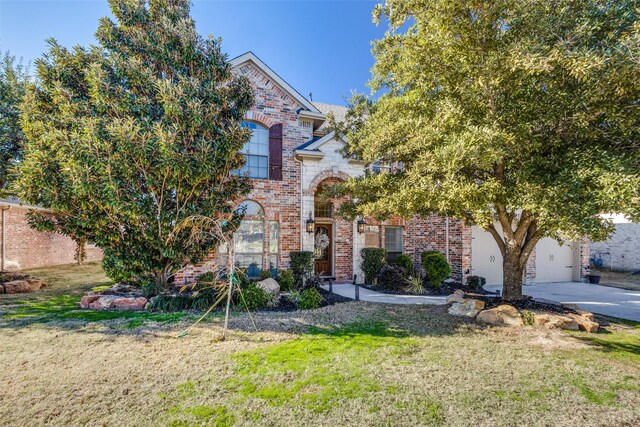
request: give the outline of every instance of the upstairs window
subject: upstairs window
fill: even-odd
[[[252,135],[250,140],[246,143],[241,152],[245,155],[246,160],[244,166],[238,170],[238,174],[243,175],[245,174],[252,178],[265,179],[269,178],[269,129],[254,122],[243,122],[242,126],[252,130]]]

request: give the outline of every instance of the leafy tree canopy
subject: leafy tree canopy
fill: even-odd
[[[557,239],[604,238],[613,227],[599,215],[606,212],[626,213],[640,219],[640,86],[637,79],[640,74],[640,2],[636,0],[499,0],[470,2],[465,0],[389,0],[374,9],[374,20],[387,20],[390,27],[384,38],[374,43],[375,64],[370,84],[378,99],[355,94],[345,123],[333,125],[346,139],[345,155],[360,157],[366,161],[402,162],[404,169],[395,173],[369,174],[345,183],[340,190],[354,195],[354,203],[344,205],[343,213],[381,216],[441,213],[464,219],[491,232],[504,256],[504,296],[513,299],[521,298],[522,271],[536,243],[546,235]]]
[[[22,200],[50,209],[52,213],[32,212],[31,220],[40,228],[52,228],[72,236],[91,240],[105,250],[105,264],[112,275],[120,279],[150,276],[163,286],[174,272],[186,263],[199,261],[218,244],[221,236],[211,232],[196,245],[191,242],[190,217],[228,218],[228,233],[239,220],[230,203],[251,190],[248,179],[230,174],[245,161],[239,151],[250,136],[249,131],[241,127],[242,116],[253,103],[252,89],[246,79],[235,76],[218,39],[201,37],[196,31],[188,0],[109,0],[115,20],[101,18],[96,35],[98,45],[66,49],[51,39],[49,52],[37,61],[38,84],[28,91],[23,106],[22,126],[28,140],[16,187]]]
[[[20,158],[22,147],[24,143],[24,135],[20,127],[20,105],[30,79],[27,67],[8,52],[5,52],[0,59],[0,195],[7,196],[7,187],[13,176],[13,168]]]

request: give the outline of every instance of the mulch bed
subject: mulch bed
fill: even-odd
[[[485,295],[496,295],[492,292],[486,291],[483,289],[472,289],[459,283],[454,283],[452,284],[444,284],[438,289],[426,286],[424,288],[424,293],[420,294],[412,293],[402,289],[388,289],[383,287],[367,285],[359,285],[359,286],[372,291],[396,295],[412,295],[416,296],[420,295],[435,296],[447,296],[451,294],[456,290],[460,289],[467,293],[473,293]]]
[[[287,298],[286,295],[281,295],[278,306],[273,307],[269,307],[258,310],[258,311],[263,312],[291,312],[299,310],[296,304]],[[321,302],[320,307],[324,307],[329,306],[336,304],[341,303],[352,301],[352,299],[332,293],[321,288],[319,291],[323,297],[323,301]]]
[[[485,303],[485,309],[493,308],[503,304],[511,305],[519,310],[523,310],[535,312],[546,312],[559,314],[570,313],[577,313],[576,311],[560,304],[551,303],[535,300],[533,297],[525,295],[522,300],[514,301],[509,301],[502,298],[482,295],[470,293],[470,294],[465,295],[465,298],[472,298],[484,301]]]

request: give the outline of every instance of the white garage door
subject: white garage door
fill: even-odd
[[[544,238],[539,241],[536,247],[536,277],[535,282],[541,283],[550,282],[572,281],[573,275],[574,243],[567,242],[562,246],[558,244],[556,240],[549,238]]]
[[[501,252],[496,242],[491,234],[476,226],[472,226],[472,248],[471,274],[483,277],[487,280],[487,285],[501,285],[503,282],[503,274],[502,257]]]
[[[540,240],[536,246],[536,277],[535,282],[539,283],[573,281],[574,248],[577,243],[567,242],[561,246],[555,239],[545,238]],[[471,274],[485,277],[488,285],[501,285],[503,281],[503,270],[501,253],[492,235],[477,226],[472,226],[472,249]],[[496,227],[501,234],[501,227],[496,223]]]

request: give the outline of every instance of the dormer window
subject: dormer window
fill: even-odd
[[[252,130],[252,135],[250,140],[246,143],[241,152],[245,155],[246,161],[244,166],[238,170],[238,174],[247,174],[250,178],[269,179],[269,129],[256,123],[250,122],[243,122],[242,126]]]

